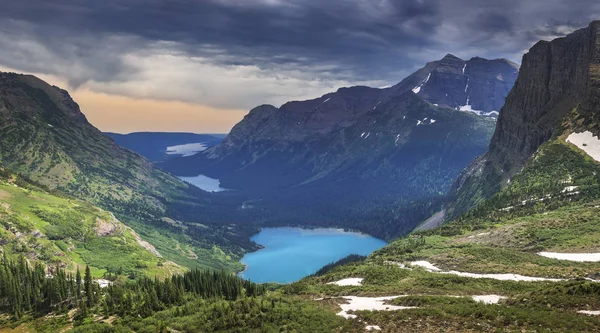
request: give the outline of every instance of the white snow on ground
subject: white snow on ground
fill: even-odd
[[[380,326],[376,325],[369,325],[365,327],[365,330],[368,331],[375,331],[373,330],[379,331],[381,330]]]
[[[436,271],[442,271],[434,265],[427,261],[414,261],[416,262],[411,262],[411,265],[416,266],[418,266],[426,269],[426,270],[438,272]]]
[[[362,284],[363,278],[346,278],[348,279],[344,279],[334,282],[327,283],[330,284],[334,284],[340,286],[361,286]]]
[[[577,186],[569,186],[565,187],[562,191],[562,193],[571,193],[576,191],[579,187]]]
[[[343,298],[350,302],[347,304],[340,304],[342,311],[336,314],[343,317],[347,319],[352,319],[358,317],[353,314],[349,314],[348,311],[392,311],[410,309],[415,307],[396,306],[384,304],[385,301],[388,301],[402,296],[373,297],[372,297],[344,296]]]
[[[539,252],[538,255],[549,258],[578,262],[600,262],[600,253],[565,253],[543,252]]]
[[[412,89],[412,91],[416,94],[418,94],[421,90],[422,87],[429,81],[431,74],[432,73],[429,73],[426,79],[420,83],[420,85]]]
[[[434,265],[429,262],[425,261],[416,261],[411,263],[411,265],[416,266],[422,267],[431,272],[436,272],[442,274],[448,274],[455,275],[463,277],[478,278],[486,278],[504,281],[527,281],[531,282],[542,281],[549,281],[554,282],[565,281],[565,279],[558,279],[537,277],[533,277],[525,276],[517,274],[482,274],[472,273],[453,271],[443,271]]]
[[[393,143],[397,146],[398,144],[399,139],[400,141],[400,134],[397,134],[395,139],[395,143]]]
[[[583,150],[591,157],[596,161],[600,161],[600,140],[597,136],[596,138],[590,131],[586,131],[581,133],[573,133],[567,138],[567,142],[571,143],[575,145],[579,148]]]
[[[106,288],[114,283],[110,281],[105,279],[97,279],[99,280],[95,280],[98,284],[100,288]]]
[[[582,311],[578,311],[578,313],[583,314],[595,316],[599,316],[600,315],[600,311],[594,311],[584,310],[580,310]]]
[[[500,300],[505,298],[505,297],[497,295],[482,295],[480,296],[472,296],[472,299],[477,302],[480,302],[486,304],[498,304]]]
[[[328,98],[321,104],[324,104],[330,100],[330,98]]]
[[[192,156],[198,153],[207,149],[207,146],[202,143],[191,143],[187,144],[179,145],[167,147],[167,149],[166,153],[170,155],[183,155],[183,157]]]

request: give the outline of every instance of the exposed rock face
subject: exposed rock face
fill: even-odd
[[[410,76],[395,87],[395,89],[403,90],[409,87],[418,95],[429,102],[440,106],[454,108],[484,114],[489,114],[499,111],[503,105],[506,97],[513,85],[518,75],[518,65],[504,59],[489,60],[478,57],[465,61],[450,54],[438,61],[429,63],[422,69]]]
[[[464,172],[455,185],[455,202],[451,205],[452,217],[464,212],[481,200],[494,194],[511,177],[520,171],[527,161],[537,150],[539,146],[556,134],[562,122],[568,117],[577,117],[577,124],[599,133],[600,107],[600,21],[594,21],[586,28],[577,31],[563,38],[559,38],[549,42],[540,42],[535,45],[524,55],[519,75],[514,87],[508,96],[499,117],[495,133],[491,141],[489,151],[483,158],[476,161]]]

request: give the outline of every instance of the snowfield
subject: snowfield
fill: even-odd
[[[566,141],[577,146],[579,148],[583,150],[591,157],[596,161],[600,161],[600,140],[597,136],[596,138],[590,131],[586,131],[581,133],[573,133],[569,135]]]
[[[348,279],[344,279],[334,282],[327,283],[330,285],[347,286],[361,286],[362,284],[363,278],[346,278]]]
[[[578,313],[583,314],[594,316],[596,316],[600,315],[600,311],[594,311],[584,310],[580,310],[582,311],[578,311]]]
[[[549,281],[554,282],[565,281],[565,279],[558,279],[537,277],[533,277],[525,276],[517,274],[482,274],[472,273],[453,271],[443,271],[431,263],[427,261],[416,261],[411,263],[411,265],[416,266],[422,267],[431,272],[434,272],[442,274],[448,274],[455,275],[463,277],[478,278],[486,278],[504,281],[527,281],[531,282],[544,281]]]
[[[565,253],[545,252],[541,252],[537,254],[544,257],[555,259],[571,261],[578,262],[600,262],[600,253]]]
[[[353,314],[349,314],[348,311],[392,311],[410,309],[415,307],[396,306],[392,305],[384,304],[385,301],[389,301],[402,296],[371,297],[346,296],[342,297],[350,302],[346,304],[340,304],[342,311],[336,314],[343,317],[347,319],[353,319],[357,317],[357,316]]]
[[[486,304],[498,304],[500,300],[505,298],[505,297],[497,295],[482,295],[480,296],[472,296],[472,299],[477,302],[480,302]]]

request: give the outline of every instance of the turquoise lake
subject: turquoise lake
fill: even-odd
[[[247,268],[240,276],[253,282],[262,283],[268,282],[289,283],[297,281],[304,277],[314,273],[323,266],[352,254],[367,255],[388,244],[381,240],[367,235],[335,229],[315,229],[311,230],[295,228],[263,228],[261,232],[251,238],[256,243],[264,246],[265,248],[253,253],[246,254],[241,261]]]

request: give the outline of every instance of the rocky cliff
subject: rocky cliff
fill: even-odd
[[[517,174],[540,146],[554,135],[563,134],[564,126],[585,128],[599,134],[600,88],[600,21],[594,21],[586,28],[577,31],[563,38],[559,38],[549,42],[542,41],[533,46],[523,58],[519,76],[501,111],[496,129],[487,154],[473,163],[462,175],[455,184],[454,199],[450,206],[450,218],[460,214],[497,192],[513,175]]]

